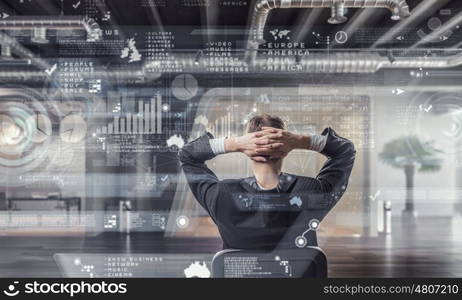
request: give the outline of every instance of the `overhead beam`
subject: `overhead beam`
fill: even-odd
[[[308,9],[302,14],[302,18],[301,19],[305,20],[302,25],[298,26],[298,28],[294,35],[295,39],[295,41],[303,41],[307,36],[311,30],[312,30],[313,26],[323,12],[324,8],[311,8],[313,9]]]
[[[165,31],[163,23],[157,8],[154,2],[154,0],[148,0],[148,3],[153,17],[155,21],[157,26],[158,26],[160,31],[163,32]]]
[[[383,35],[369,48],[376,48],[382,44],[387,43],[391,41],[397,36],[405,29],[416,25],[422,22],[427,18],[431,16],[449,2],[452,0],[424,0],[411,11],[411,16],[407,18],[401,20]]]
[[[426,36],[426,37],[415,43],[410,47],[410,49],[414,49],[420,46],[428,43],[435,42],[440,39],[440,37],[446,33],[447,32],[454,29],[454,28],[462,23],[462,12],[460,12],[460,13],[451,18],[450,20],[443,24],[440,28],[433,31]]]
[[[387,13],[386,11],[369,8],[364,8],[366,9],[361,9],[357,11],[348,23],[342,30],[350,37],[362,27],[369,23],[374,23],[378,20],[383,18]],[[336,46],[338,45],[334,39],[331,45]]]

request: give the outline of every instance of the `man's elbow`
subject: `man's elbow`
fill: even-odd
[[[340,153],[342,153],[342,156],[348,156],[352,158],[352,160],[354,160],[356,155],[356,150],[355,146],[353,142],[347,139],[345,139],[344,142],[340,148]]]
[[[346,154],[344,157],[350,161],[347,161],[348,168],[349,168],[351,172],[352,167],[353,168],[356,156],[356,150],[354,145],[353,142],[349,141],[348,149],[346,150]]]
[[[186,144],[183,148],[178,151],[178,157],[180,162],[182,166],[188,164],[192,165],[200,163],[204,163],[200,156],[200,152],[196,151],[198,150],[190,144]]]
[[[355,146],[353,142],[349,141],[350,143],[350,148],[349,150],[351,154],[353,160],[354,160],[357,152]]]
[[[191,161],[191,156],[190,152],[189,152],[187,147],[186,146],[179,150],[178,155],[179,160],[182,165]]]

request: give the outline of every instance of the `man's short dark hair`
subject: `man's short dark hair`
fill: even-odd
[[[273,116],[265,113],[265,114],[256,115],[249,120],[247,127],[247,131],[248,133],[255,132],[262,130],[262,127],[271,127],[281,129],[285,129],[286,127],[284,122],[281,118],[277,116]]]

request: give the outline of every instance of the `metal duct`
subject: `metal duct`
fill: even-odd
[[[48,17],[11,17],[7,19],[0,20],[0,30],[31,30],[39,33],[43,38],[43,30],[51,29],[58,30],[85,30],[87,34],[87,41],[95,41],[100,40],[102,36],[102,32],[97,22],[90,18],[75,16],[77,17],[60,17],[56,18]]]
[[[447,57],[424,57],[402,58],[398,58],[392,63],[391,63],[385,67],[389,69],[394,68],[436,68],[441,69],[457,67],[462,65],[462,54],[457,54],[459,55],[455,55]]]
[[[344,8],[388,8],[392,13],[392,19],[396,20],[410,16],[409,8],[405,0],[258,0],[255,7],[250,28],[250,33],[253,41],[263,41],[263,34],[268,15],[272,9],[279,8],[328,8],[342,4]]]
[[[182,72],[199,73],[230,73],[233,71],[227,71],[226,67],[232,67],[247,66],[250,73],[292,73],[296,74],[311,73],[374,73],[381,69],[414,68],[448,68],[462,66],[462,53],[456,55],[445,57],[395,57],[392,62],[389,57],[380,55],[375,52],[338,52],[336,53],[313,53],[308,56],[298,57],[294,56],[286,57],[258,57],[250,65],[245,61],[244,57],[240,57],[238,60],[229,62],[225,66],[224,70],[210,70],[216,67],[212,58],[203,55],[198,61],[196,53],[172,55],[172,59],[180,66]],[[170,62],[153,61],[145,64],[144,69],[159,72],[169,68]]]
[[[331,18],[328,19],[328,23],[333,24],[341,24],[345,23],[348,19],[344,14],[345,14],[345,7],[343,3],[340,2],[331,7]]]
[[[255,62],[256,71],[260,72],[265,70],[270,71],[292,72],[298,68],[300,73],[373,73],[380,69],[387,61],[388,59],[376,54],[363,54],[343,52],[344,53],[335,53],[327,55],[322,53],[312,54],[302,59],[298,59],[293,57],[282,61],[273,61],[265,59],[257,59]]]
[[[374,53],[357,53],[342,52],[328,54],[318,53],[299,59],[295,57],[286,57],[281,60],[274,60],[258,58],[249,69],[250,73],[272,74],[279,73],[299,74],[334,73],[340,74],[355,73],[374,73],[382,69],[407,69],[412,68],[443,69],[462,66],[462,54],[445,57],[416,57],[396,58],[392,61],[387,57]],[[140,70],[100,70],[81,74],[86,78],[96,78],[110,80],[156,79],[161,76],[161,70],[165,67],[169,68],[169,62],[153,61],[145,64]],[[210,57],[203,57],[200,61],[195,60],[195,53],[175,55],[175,59],[181,66],[181,72],[194,73],[230,73],[233,71],[210,71],[211,61]],[[43,71],[7,71],[0,73],[0,78],[6,80],[41,81],[50,77]],[[246,62],[242,58],[232,64],[235,66],[242,66]]]
[[[334,54],[327,54],[311,55],[301,60],[299,64],[305,67],[303,71],[310,73],[373,73],[381,69],[409,69],[413,68],[438,69],[443,69],[462,66],[462,53],[446,57],[406,57],[396,58],[392,61],[387,57],[374,53],[336,53]],[[288,64],[293,63],[289,61]]]
[[[51,66],[44,60],[35,56],[36,55],[23,46],[18,42],[16,40],[1,32],[0,33],[0,44],[2,47],[2,56],[4,56],[3,50],[8,48],[9,54],[13,53],[20,57],[25,59],[30,60],[31,64],[36,66],[41,69],[46,69]]]
[[[160,77],[161,73],[147,72],[143,70],[97,70],[93,72],[84,72],[79,75],[85,79],[91,79],[114,80],[132,80],[143,79],[154,80]],[[0,79],[10,81],[27,81],[38,82],[43,81],[51,77],[45,71],[0,71]]]
[[[376,53],[347,53],[321,54],[313,54],[302,59],[298,63],[301,67],[301,73],[373,73],[383,69],[410,69],[414,68],[437,69],[443,69],[462,66],[462,53],[446,57],[401,57],[395,58],[392,62],[387,56],[382,56]],[[256,61],[257,68],[256,72],[264,70],[265,63],[258,59]],[[291,65],[297,64],[296,58],[284,61],[285,66],[282,66],[287,69],[287,65]]]
[[[285,57],[259,57],[249,66],[242,55],[239,59],[228,62],[223,69],[216,65],[213,57],[203,56],[197,60],[197,53],[171,54],[172,59],[179,68],[178,72],[197,73],[232,73],[233,71],[225,67],[247,67],[249,73],[273,74],[278,73],[300,74],[331,73],[343,74],[352,73],[374,73],[382,69],[407,69],[412,68],[443,69],[462,66],[462,53],[445,57],[396,57],[392,60],[375,52],[339,52],[335,53],[313,53],[308,56],[300,57],[295,56]],[[80,75],[86,78],[95,78],[113,80],[155,79],[161,76],[162,72],[172,66],[171,61],[153,61],[146,63],[141,69],[125,70],[118,70],[114,69],[104,70],[100,69],[93,72],[85,72]],[[44,80],[50,77],[43,71],[8,71],[0,73],[0,78],[11,80]]]
[[[1,80],[11,82],[9,81],[15,82],[19,81],[36,82],[41,82],[47,79],[49,77],[48,76],[45,72],[41,71],[1,71],[0,74],[0,78]]]
[[[258,49],[259,44],[264,43],[264,28],[266,24],[269,13],[274,9],[279,8],[329,8],[341,5],[350,8],[388,8],[392,13],[392,20],[398,20],[410,16],[409,8],[405,0],[257,0],[254,10],[249,31],[250,36],[246,47],[248,52],[246,57],[250,57],[251,60],[255,58],[255,50]]]

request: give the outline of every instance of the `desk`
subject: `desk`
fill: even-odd
[[[30,201],[28,202],[39,201],[47,201],[64,202],[65,204],[66,211],[69,212],[71,207],[73,206],[77,206],[77,209],[80,215],[81,209],[81,198],[79,197],[69,197],[67,198],[7,198],[6,200],[7,206],[7,210],[11,211],[15,202],[23,202]]]

